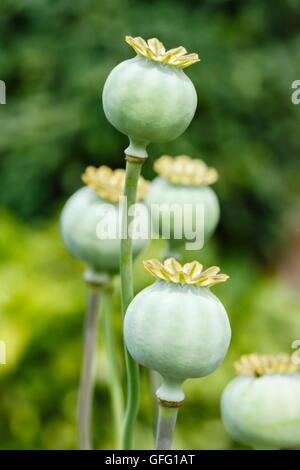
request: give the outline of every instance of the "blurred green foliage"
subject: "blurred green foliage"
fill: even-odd
[[[0,339],[7,343],[7,364],[0,366],[0,449],[42,448],[55,449],[76,448],[76,402],[81,362],[81,346],[86,292],[81,278],[83,267],[81,263],[74,260],[66,253],[61,241],[56,219],[45,224],[36,224],[30,227],[8,213],[1,211],[0,262]],[[231,279],[223,286],[216,287],[215,292],[224,303],[229,313],[233,332],[232,343],[224,364],[208,378],[188,381],[185,386],[187,399],[180,413],[176,433],[175,448],[206,449],[238,448],[225,431],[220,420],[219,401],[223,389],[234,375],[232,364],[240,355],[251,351],[266,352],[291,351],[291,344],[299,330],[299,296],[282,280],[274,276],[267,276],[247,257],[223,257],[213,243],[200,256],[205,265],[220,263],[224,272],[231,273]],[[97,381],[94,409],[95,444],[97,448],[111,448],[113,444],[108,388],[109,371],[101,334],[101,317],[96,375]],[[142,369],[142,394],[139,420],[136,436],[137,448],[153,448],[153,407],[147,371]],[[142,268],[141,258],[156,256],[162,248],[161,243],[156,241],[135,262],[136,291],[153,281]],[[119,295],[119,280],[115,280],[116,291],[113,310],[121,373],[125,382],[125,368],[122,357],[121,322]]]
[[[187,132],[174,142],[149,148],[151,157],[144,168],[144,176],[153,177],[152,158],[163,153],[177,154],[186,153],[196,157],[201,156],[220,170],[221,180],[216,187],[222,202],[222,221],[217,235],[226,247],[240,248],[265,258],[270,257],[287,236],[281,229],[283,207],[291,204],[299,181],[299,108],[291,103],[291,82],[300,78],[300,36],[299,29],[300,11],[298,0],[287,0],[274,4],[265,1],[215,0],[196,1],[162,0],[149,2],[140,0],[58,0],[0,0],[1,27],[0,78],[7,83],[7,105],[0,107],[1,130],[0,137],[0,202],[9,206],[25,217],[36,217],[49,214],[59,198],[64,198],[80,186],[79,176],[86,165],[106,163],[115,167],[124,166],[123,151],[128,141],[105,120],[100,98],[104,82],[110,70],[121,61],[134,55],[123,39],[126,34],[160,38],[169,48],[182,44],[190,51],[199,52],[202,62],[186,70],[198,89],[199,104],[195,118]]]
[[[179,416],[175,447],[209,449],[238,448],[225,431],[220,421],[219,400],[223,388],[233,376],[232,362],[242,353],[288,351],[299,330],[299,296],[272,270],[266,270],[266,263],[283,253],[289,240],[288,214],[296,208],[299,183],[299,107],[291,104],[291,82],[300,78],[300,12],[297,0],[278,2],[227,0],[159,0],[150,2],[129,0],[0,0],[0,79],[5,80],[7,88],[7,104],[0,107],[0,204],[9,209],[0,211],[0,339],[7,343],[7,364],[0,367],[0,448],[76,448],[76,397],[81,361],[81,336],[86,294],[82,279],[82,265],[68,256],[61,242],[58,227],[58,209],[66,198],[81,185],[80,174],[88,164],[108,164],[114,167],[124,166],[123,151],[128,141],[106,122],[101,105],[101,92],[107,74],[119,62],[133,55],[124,41],[125,34],[158,37],[170,48],[180,45],[200,54],[202,62],[186,70],[198,89],[199,104],[195,118],[187,132],[173,143],[149,146],[150,157],[143,169],[144,176],[153,177],[152,160],[163,153],[176,154],[184,153],[203,158],[219,170],[221,178],[216,188],[221,201],[222,220],[215,237],[199,255],[205,264],[220,264],[231,276],[230,282],[216,288],[229,313],[233,331],[232,346],[223,366],[208,378],[186,382],[187,400]],[[94,416],[96,448],[110,448],[113,444],[107,384],[110,377],[100,334]],[[147,371],[142,372],[142,398],[137,434],[137,447],[153,448],[153,418]],[[120,369],[124,372],[121,342],[121,327],[117,279],[113,313],[119,348]],[[138,290],[152,281],[143,270],[139,258],[135,265]],[[162,244],[153,242],[143,257],[156,255]]]

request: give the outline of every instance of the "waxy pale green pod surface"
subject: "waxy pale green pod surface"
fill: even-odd
[[[156,393],[161,400],[174,401],[182,401],[184,397],[181,387],[182,382],[189,378],[205,376],[215,370],[223,360],[229,346],[231,334],[230,324],[224,307],[217,297],[207,288],[156,281],[154,284],[141,291],[134,299],[129,306],[125,318],[124,332],[127,348],[136,361],[149,368],[157,371],[164,377],[164,384]]]
[[[118,272],[119,268],[120,239],[118,235],[118,231],[119,205],[106,200],[97,195],[95,191],[89,187],[83,187],[76,192],[67,202],[63,210],[61,217],[61,230],[64,242],[70,253],[86,262],[97,271],[114,273]],[[100,226],[98,224],[103,220],[104,213],[106,218],[105,226],[117,235],[116,238],[99,239],[99,233]],[[133,241],[134,256],[140,253],[147,243],[147,240],[136,238]],[[146,208],[145,211],[139,211],[134,223],[144,227],[148,222],[148,216]]]
[[[162,177],[156,177],[153,181],[145,201],[150,209],[152,204],[160,205],[159,212],[159,217],[156,216],[156,211],[151,212],[154,231],[162,235],[162,230],[170,215],[170,239],[174,240],[177,234],[182,234],[182,239],[177,242],[186,241],[193,241],[193,239],[184,237],[188,228],[200,231],[200,223],[203,230],[205,240],[211,236],[219,220],[220,215],[220,211],[218,199],[213,189],[208,186],[194,186],[178,184],[168,181]],[[172,209],[181,206],[180,214],[178,214]],[[202,206],[203,212],[197,212],[197,207]],[[187,204],[191,208],[187,212]]]
[[[199,159],[193,159],[186,155],[179,155],[175,157],[164,155],[155,161],[154,170],[160,175],[153,182],[146,198],[146,204],[151,208],[152,224],[154,231],[169,240],[169,244],[174,250],[185,242],[198,242],[198,247],[212,234],[219,220],[220,211],[218,199],[215,193],[209,186],[217,181],[218,174],[215,168],[208,167],[205,162]]]
[[[143,158],[147,157],[146,146],[151,142],[165,142],[175,139],[185,131],[194,116],[197,104],[197,96],[193,83],[181,69],[164,63],[154,62],[138,55],[134,59],[127,60],[116,66],[108,76],[103,91],[103,108],[108,121],[121,132],[129,136],[130,146],[125,152],[130,155]]]
[[[296,447],[300,445],[300,372],[284,374],[269,374],[258,377],[244,375],[236,377],[226,388],[222,396],[221,407],[223,423],[230,434],[234,439],[257,449],[280,449]]]

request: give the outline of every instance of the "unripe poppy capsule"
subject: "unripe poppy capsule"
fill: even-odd
[[[139,37],[126,36],[126,42],[131,45],[137,54],[135,58],[124,61],[113,69],[106,80],[103,91],[103,108],[106,116],[113,126],[129,137],[130,145],[124,152],[128,155],[139,158],[147,157],[146,146],[151,142],[166,142],[174,139],[183,133],[190,123],[195,113],[197,102],[197,95],[193,84],[182,69],[200,60],[197,54],[187,54],[184,48],[180,47],[166,51],[164,45],[156,38],[146,41]]]
[[[300,377],[299,366],[293,363],[287,354],[278,354],[277,356],[252,354],[248,356],[243,356],[236,364],[236,369],[239,375],[227,385],[222,395],[221,406],[222,420],[229,434],[236,440],[257,449],[278,449],[291,448],[300,445]]]
[[[97,272],[107,272],[113,274],[117,273],[119,269],[120,237],[119,229],[121,214],[121,207],[118,203],[123,191],[126,172],[122,169],[112,170],[105,166],[97,168],[89,166],[81,178],[88,185],[75,192],[66,203],[61,214],[61,232],[66,246],[72,255],[86,262]],[[133,252],[134,256],[141,252],[147,243],[147,239],[135,237],[133,241]],[[144,199],[150,184],[140,176],[138,187],[138,199]],[[139,212],[133,223],[143,226],[148,224],[148,212],[145,205],[145,210]]]
[[[154,162],[154,169],[160,175],[153,180],[145,201],[149,208],[157,206],[159,211],[151,210],[153,230],[168,240],[171,246],[179,248],[184,243],[193,241],[192,235],[196,232],[195,237],[201,235],[206,241],[213,232],[219,220],[220,211],[218,199],[214,191],[210,186],[218,180],[218,173],[214,168],[210,168],[201,160],[182,155],[175,157],[165,155]],[[167,227],[170,233],[164,235],[165,224],[170,218],[170,223]]]
[[[156,260],[151,260],[144,262],[145,268],[155,276],[157,281],[139,293],[130,304],[126,312],[124,330],[126,344],[130,353],[137,362],[160,373],[163,378],[163,383],[157,392],[157,397],[161,402],[180,403],[184,398],[182,384],[186,379],[206,376],[218,367],[223,360],[229,345],[231,334],[230,324],[224,307],[220,301],[209,289],[213,285],[225,281],[229,276],[219,273],[220,269],[214,266],[204,271],[201,264],[195,261],[182,266],[176,260],[171,258],[162,263]]]

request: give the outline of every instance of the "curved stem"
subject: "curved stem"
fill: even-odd
[[[156,446],[156,450],[171,450],[172,446],[173,436],[177,418],[178,408],[165,407],[159,404],[159,410],[157,430]]]
[[[78,408],[78,419],[79,441],[79,446],[81,450],[89,450],[92,448],[91,429],[91,424],[92,404],[94,387],[93,374],[93,365],[96,347],[97,331],[97,320],[99,304],[100,304],[101,290],[98,288],[90,287],[88,295],[88,301],[87,310],[84,328],[83,359],[82,368],[79,391]]]
[[[129,235],[129,226],[132,221],[133,217],[129,215],[128,210],[136,202],[136,193],[138,180],[141,169],[141,163],[127,160],[126,169],[126,175],[124,196],[126,197],[127,209],[123,214],[122,223],[121,257],[120,264],[121,286],[122,313],[124,318],[127,308],[134,296],[132,266],[132,241]],[[127,375],[127,401],[122,433],[122,441],[123,449],[132,449],[133,445],[133,441],[134,427],[137,416],[139,403],[139,370],[138,365],[130,355],[125,346],[125,356]]]
[[[120,369],[116,352],[116,347],[113,328],[112,305],[112,288],[107,288],[103,293],[101,307],[101,313],[103,321],[104,333],[104,340],[106,352],[109,363],[109,385],[114,427],[114,434],[116,438],[116,449],[120,448],[121,444],[121,433],[124,410],[124,405],[123,394],[119,371]]]

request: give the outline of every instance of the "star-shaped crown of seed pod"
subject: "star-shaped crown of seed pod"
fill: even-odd
[[[157,38],[153,38],[146,41],[143,38],[139,37],[126,36],[125,39],[128,44],[133,48],[138,55],[143,57],[151,61],[157,62],[183,69],[199,61],[200,61],[198,54],[194,53],[187,54],[187,50],[183,47],[179,47],[168,50],[166,50],[162,42],[160,42]]]
[[[268,374],[285,374],[295,372],[299,369],[299,365],[293,363],[291,358],[288,354],[280,353],[276,355],[266,354],[258,354],[254,353],[249,355],[244,355],[234,364],[237,374],[244,375],[253,375],[257,377]]]
[[[214,183],[218,180],[218,173],[216,169],[208,167],[205,162],[199,159],[193,159],[187,155],[182,155],[175,157],[164,155],[154,162],[154,167],[155,171],[170,182],[185,185],[210,185]]]
[[[97,168],[93,166],[88,166],[81,177],[84,183],[90,186],[98,195],[107,200],[113,202],[118,202],[123,193],[125,181],[125,169],[118,169],[114,170],[104,165]],[[137,191],[137,199],[139,200],[144,198],[148,191],[150,183],[140,176]]]
[[[186,284],[198,287],[210,287],[216,284],[224,282],[230,277],[228,275],[220,273],[220,268],[216,266],[211,267],[203,271],[203,265],[196,261],[195,261],[182,265],[174,258],[168,258],[163,263],[156,259],[151,259],[143,262],[144,268],[159,280],[182,285]]]

